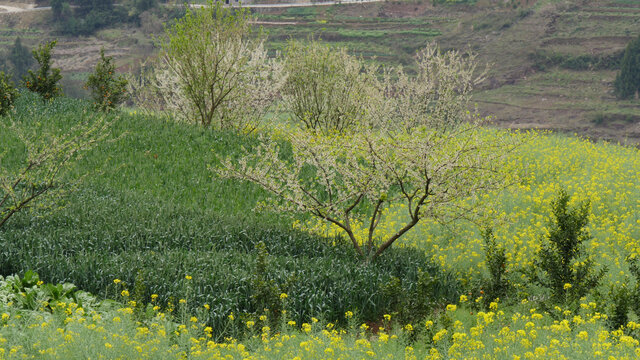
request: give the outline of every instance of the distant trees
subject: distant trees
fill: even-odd
[[[125,1],[119,4],[121,6],[114,6],[114,0],[51,0],[53,18],[57,25],[58,31],[64,34],[75,35],[88,35],[103,27],[120,22],[139,22],[141,13],[153,8],[157,5],[157,0],[131,0]]]
[[[34,62],[31,52],[26,46],[22,45],[21,38],[17,37],[10,51],[9,56],[9,60],[13,66],[13,75],[15,80],[19,79],[26,75],[29,69]]]
[[[634,97],[640,90],[640,35],[639,37],[631,41],[626,48],[621,64],[621,68],[614,82],[615,92],[616,96],[620,99],[629,99]]]
[[[380,97],[373,93],[380,90],[376,76],[377,66],[366,66],[355,57],[348,54],[346,49],[340,49],[336,50],[318,41],[313,41],[306,43],[291,41],[287,47],[284,61],[285,65],[285,70],[288,75],[282,91],[283,97],[287,107],[292,113],[294,118],[308,128],[325,132],[344,131],[363,121],[371,115],[366,113],[373,107],[368,103]]]

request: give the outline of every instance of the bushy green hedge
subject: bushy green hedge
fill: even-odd
[[[619,68],[624,52],[617,52],[612,54],[600,55],[582,54],[584,55],[571,55],[539,50],[529,55],[530,60],[534,62],[533,67],[538,70],[544,70],[551,67],[558,66],[565,69],[574,70],[610,70]]]

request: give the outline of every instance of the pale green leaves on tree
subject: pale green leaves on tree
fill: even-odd
[[[280,63],[267,57],[262,33],[253,33],[250,13],[246,10],[234,10],[209,2],[208,6],[188,10],[186,15],[167,28],[164,36],[160,39],[161,51],[160,61],[145,71],[147,77],[130,82],[133,96],[142,107],[149,105],[156,107],[155,111],[166,111],[184,121],[198,123],[205,127],[214,127],[220,129],[234,129],[246,132],[254,129],[272,104],[284,79]]]
[[[319,41],[312,41],[305,43],[291,40],[287,47],[285,55],[285,70],[287,78],[282,91],[285,109],[291,112],[295,120],[307,128],[327,133],[351,130],[358,125],[370,123],[371,111],[376,108],[373,103],[380,98],[380,85],[376,76],[377,67],[372,65],[367,66],[360,59],[348,54],[345,48],[334,49]]]
[[[18,125],[9,118],[0,124],[0,131],[10,134],[13,141],[13,146],[0,152],[0,229],[17,213],[31,208],[50,209],[58,207],[62,198],[70,191],[74,190],[84,176],[75,175],[74,166],[86,153],[97,146],[106,138],[111,123],[102,117],[90,119],[73,127],[68,131],[64,133],[53,132],[37,126],[30,126]],[[10,152],[24,153],[24,156],[19,156],[19,161],[15,161],[16,155]]]
[[[379,88],[361,90],[368,95],[353,101],[360,110],[353,114],[368,114],[357,126],[336,127],[331,131],[319,131],[301,118],[300,127],[278,129],[272,136],[264,135],[258,148],[244,151],[239,159],[224,159],[215,171],[222,177],[248,180],[275,194],[268,205],[269,209],[310,214],[342,229],[360,256],[368,260],[374,259],[426,217],[446,222],[475,217],[479,212],[481,202],[489,192],[505,186],[504,157],[514,144],[509,136],[497,135],[481,126],[485,119],[467,109],[469,92],[478,79],[474,74],[475,66],[474,58],[454,52],[443,54],[433,45],[418,55],[419,75],[412,79],[400,70],[395,70],[401,77],[384,76]],[[376,238],[376,229],[387,220],[384,210],[390,205],[402,203],[407,212],[403,222],[384,238]],[[317,104],[300,101],[288,101],[290,112],[314,113]],[[353,227],[355,223],[364,224],[368,230],[366,238],[357,238]],[[326,109],[343,100],[328,96],[315,97],[327,102]],[[339,81],[340,87],[331,90],[343,95],[353,85]],[[289,71],[305,71],[309,68],[289,66]],[[289,79],[305,75],[289,72]]]
[[[473,123],[460,125],[453,130],[443,131],[423,126],[391,131],[364,130],[337,136],[326,136],[321,133],[304,130],[284,132],[285,138],[263,137],[260,147],[244,152],[240,160],[225,159],[216,171],[220,176],[248,180],[257,184],[276,195],[268,204],[267,208],[287,212],[309,213],[341,228],[362,258],[373,259],[414,227],[422,218],[429,217],[444,222],[475,216],[481,199],[491,190],[504,185],[504,174],[500,171],[505,149],[510,146],[505,139],[489,135],[486,130]],[[389,204],[406,204],[407,213],[403,224],[399,224],[392,235],[382,239],[375,239],[374,234],[381,222],[387,221],[384,210]],[[366,239],[357,239],[352,226],[356,222],[367,225],[368,235]],[[291,158],[284,156],[281,145],[284,139],[291,147]]]

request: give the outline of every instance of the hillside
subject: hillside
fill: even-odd
[[[627,42],[639,34],[640,1],[622,0],[584,0],[542,1],[527,0],[518,2],[479,1],[474,5],[432,5],[431,1],[403,1],[296,8],[254,9],[260,23],[270,34],[269,47],[274,50],[281,49],[289,37],[304,38],[312,35],[341,46],[347,46],[355,53],[379,62],[409,65],[415,51],[431,41],[437,41],[444,48],[464,49],[469,47],[479,54],[481,61],[491,65],[486,81],[475,97],[481,112],[493,115],[496,125],[513,128],[546,128],[589,137],[636,144],[640,143],[640,106],[637,101],[615,101],[611,85],[616,73],[616,64]],[[101,47],[117,58],[122,70],[130,69],[154,52],[152,37],[162,31],[162,15],[157,11],[142,14],[139,28],[127,25],[99,31],[91,37],[61,37],[54,34],[50,10],[0,14],[0,43],[7,47],[19,35],[29,47],[46,38],[60,38],[56,52],[56,63],[66,74],[65,86],[69,95],[83,96],[81,85],[97,58]],[[25,8],[34,5],[13,1],[0,1],[0,5]]]

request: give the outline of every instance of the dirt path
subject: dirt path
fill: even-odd
[[[35,11],[49,10],[52,7],[36,7],[35,4],[12,3],[12,5],[0,5],[0,14],[9,13],[17,13]]]

